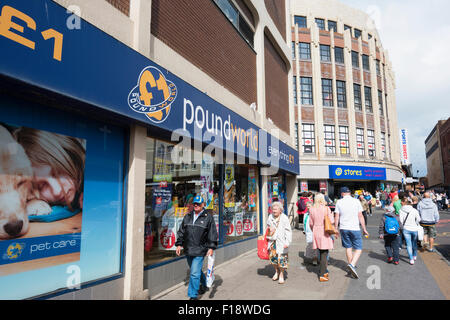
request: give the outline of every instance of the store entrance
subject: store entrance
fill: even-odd
[[[341,188],[345,186],[349,188],[351,192],[352,196],[355,192],[355,191],[362,190],[368,191],[374,196],[376,192],[378,181],[338,181],[334,180],[331,185],[332,185],[334,190],[332,192],[330,187],[330,195],[332,195],[334,199],[340,199],[341,196],[340,192]]]

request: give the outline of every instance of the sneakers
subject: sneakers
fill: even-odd
[[[325,282],[330,280],[326,277],[322,277],[322,275],[319,279],[320,282]]]
[[[207,287],[206,287],[202,285],[200,285],[198,292],[198,294],[202,295],[203,294],[207,291]]]
[[[414,256],[413,259],[415,262],[417,260],[417,256]]]
[[[358,279],[359,277],[356,271],[356,267],[351,264],[348,264],[347,267],[350,272],[354,278]]]
[[[411,265],[414,265],[414,259],[411,259],[410,262]]]
[[[434,249],[432,249],[428,248],[427,251],[430,252],[434,252]]]
[[[393,261],[394,265],[399,265],[399,261],[394,261],[394,263]]]
[[[192,297],[188,300],[198,300],[198,298],[196,297]]]
[[[387,263],[392,263],[393,261],[393,257],[388,257]]]

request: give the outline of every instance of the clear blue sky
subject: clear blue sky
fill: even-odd
[[[396,99],[399,128],[408,128],[410,155],[414,173],[419,170],[419,176],[425,176],[427,172],[424,141],[438,121],[450,118],[450,58],[450,0],[339,0],[343,3],[368,13],[376,23],[383,47],[388,50],[389,56],[392,63],[396,79]]]

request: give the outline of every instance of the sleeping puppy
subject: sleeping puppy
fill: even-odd
[[[33,173],[31,163],[22,146],[16,142],[10,133],[5,127],[0,125],[0,240],[19,237],[27,233],[29,228],[28,214],[50,214],[51,208],[46,202],[36,199],[36,193],[33,187]]]

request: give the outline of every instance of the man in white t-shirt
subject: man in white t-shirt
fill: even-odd
[[[335,207],[335,225],[340,231],[342,245],[346,250],[346,254],[348,262],[347,268],[352,275],[356,278],[358,278],[356,271],[356,264],[362,252],[362,237],[360,229],[360,224],[365,235],[369,235],[366,229],[364,218],[362,214],[363,209],[359,200],[352,198],[349,188],[343,186],[341,190],[342,199],[338,200]]]

